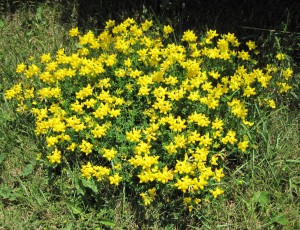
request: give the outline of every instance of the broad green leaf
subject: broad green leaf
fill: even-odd
[[[0,28],[3,28],[5,26],[5,22],[2,20],[0,20]]]
[[[30,164],[27,164],[23,169],[21,175],[24,176],[28,176],[33,170],[34,166],[31,162]]]
[[[82,209],[79,208],[75,206],[70,206],[70,208],[73,214],[78,215],[76,214],[81,214],[82,213]]]
[[[2,153],[1,155],[0,153],[0,164],[4,161],[6,156],[4,156],[6,155]]]
[[[296,98],[297,100],[298,98],[298,97],[294,92],[290,92],[290,94]]]
[[[273,220],[270,220],[274,223],[277,223],[281,225],[288,225],[289,223],[288,219],[283,215],[279,215],[281,216],[277,216],[271,219]]]
[[[43,16],[43,7],[41,6],[40,5],[37,9],[36,16],[37,20],[41,20]]]
[[[81,182],[77,176],[75,176],[74,180],[74,184],[76,189],[79,194],[84,195],[85,193],[85,186],[84,188],[82,184],[81,183]]]
[[[266,206],[270,201],[269,193],[266,191],[257,191],[259,192],[255,192],[252,199],[253,202],[258,203],[262,206]]]
[[[97,193],[98,191],[97,186],[96,186],[94,181],[90,180],[82,179],[82,183],[84,187],[90,188],[93,192]]]
[[[268,192],[264,191],[263,190],[260,194],[258,202],[263,206],[268,205],[270,201],[270,197]]]
[[[68,205],[68,206],[72,212],[72,213],[76,215],[77,214],[81,214],[83,212],[81,208],[79,206],[78,208],[78,203],[75,201],[71,201],[67,203]]]
[[[109,220],[103,220],[99,222],[101,223],[101,224],[105,226],[112,227],[116,226],[115,225],[115,223]]]
[[[73,226],[73,224],[71,223],[67,225],[64,229],[65,230],[70,230],[74,229]]]

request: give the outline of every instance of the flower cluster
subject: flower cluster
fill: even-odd
[[[199,38],[193,31],[189,30],[184,33],[180,44],[171,42],[169,36],[173,31],[172,26],[166,26],[160,31],[154,28],[152,21],[146,21],[140,25],[130,18],[118,25],[113,21],[108,21],[104,30],[98,36],[90,31],[82,35],[76,27],[68,33],[77,44],[78,49],[74,53],[68,54],[62,49],[58,50],[56,55],[42,54],[40,64],[24,63],[18,64],[16,72],[24,79],[5,92],[5,99],[15,98],[19,103],[18,110],[25,108],[35,116],[36,125],[35,129],[36,135],[44,137],[48,151],[45,157],[51,165],[70,161],[74,158],[82,159],[81,175],[90,180],[95,180],[100,183],[105,180],[114,186],[124,183],[134,184],[146,206],[159,197],[159,190],[164,190],[165,194],[180,193],[184,195],[183,201],[191,211],[205,197],[216,198],[223,193],[220,183],[224,176],[223,161],[228,153],[239,154],[246,151],[251,145],[248,134],[255,121],[252,115],[254,103],[262,109],[276,108],[276,103],[269,92],[278,93],[285,93],[291,89],[289,82],[294,72],[289,68],[281,69],[273,65],[258,68],[257,61],[253,58],[256,47],[255,42],[249,40],[243,50],[236,36],[231,33],[220,35],[210,29],[203,38]]]

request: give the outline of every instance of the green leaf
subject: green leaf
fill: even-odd
[[[3,188],[1,188],[0,191],[0,197],[5,199],[9,198],[10,192],[9,190],[8,192],[6,187]]]
[[[100,221],[101,224],[108,227],[114,227],[115,225],[115,223],[109,220],[104,220]]]
[[[0,164],[4,161],[6,156],[5,155],[3,152],[1,155],[0,153]]]
[[[270,197],[268,192],[264,191],[262,192],[261,192],[258,202],[263,206],[268,205],[270,202]]]
[[[85,190],[85,189],[79,180],[77,176],[76,176],[74,180],[74,184],[76,189],[79,194],[84,195],[86,191]]]
[[[270,200],[270,197],[268,192],[266,191],[259,191],[255,193],[254,192],[253,199],[252,197],[253,202],[259,203],[261,206],[265,206],[269,204]]]
[[[272,223],[277,223],[281,225],[288,225],[289,223],[288,219],[283,215],[279,215],[281,216],[277,216],[273,218],[272,217],[272,221],[271,219]]]
[[[28,176],[33,170],[34,166],[31,162],[30,164],[28,164],[24,167],[22,171],[21,176]]]
[[[89,180],[83,179],[81,180],[84,187],[90,188],[93,192],[97,193],[98,191],[97,186],[96,186],[94,181],[93,180]]]
[[[5,26],[5,22],[2,20],[0,20],[0,28],[3,28]]]
[[[295,97],[295,99],[299,100],[298,99],[298,97],[294,92],[290,92],[291,95]]]
[[[71,223],[67,225],[64,229],[65,230],[69,230],[74,229],[73,226],[73,224]]]
[[[79,44],[78,45],[76,42],[75,47],[79,49],[79,48],[83,48],[83,45]]]
[[[259,197],[261,192],[259,191],[257,192],[255,192],[252,198],[252,201],[256,203],[257,201],[258,203]]]
[[[36,15],[36,19],[39,20],[41,20],[43,16],[43,7],[41,6],[40,5],[37,9]]]
[[[82,213],[82,209],[77,206],[76,203],[70,202],[69,204],[69,208],[70,208],[73,214],[78,215],[76,214],[81,214]]]

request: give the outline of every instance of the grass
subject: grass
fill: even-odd
[[[258,146],[247,157],[246,161],[241,161],[237,158],[227,162],[227,178],[225,182],[226,194],[219,199],[211,203],[203,202],[200,211],[191,216],[180,208],[175,206],[168,207],[162,202],[145,210],[136,204],[136,197],[125,190],[108,191],[104,188],[95,197],[88,188],[89,197],[82,197],[78,188],[78,175],[67,168],[60,170],[47,171],[43,165],[36,161],[36,156],[42,148],[43,143],[34,136],[32,118],[14,113],[13,106],[4,100],[3,92],[16,81],[14,72],[17,64],[30,56],[37,58],[44,52],[55,53],[57,49],[68,45],[66,34],[71,25],[63,25],[60,20],[62,16],[62,10],[59,5],[53,6],[43,4],[33,10],[29,8],[19,8],[15,13],[0,18],[0,162],[0,229],[182,229],[300,229],[300,185],[300,134],[300,123],[299,107],[295,106],[299,99],[293,99],[294,106],[290,109],[286,107],[275,111],[256,126],[258,137]]]

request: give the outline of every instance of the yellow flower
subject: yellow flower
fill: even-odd
[[[50,53],[46,53],[48,54],[43,54],[41,57],[41,63],[48,63],[51,59]]]
[[[208,73],[208,74],[214,78],[214,79],[218,79],[220,76],[220,74],[216,71],[213,70]]]
[[[154,23],[150,20],[151,21],[146,20],[145,22],[141,24],[142,29],[143,31],[147,31],[153,24]]]
[[[223,129],[223,125],[224,125],[223,121],[218,118],[216,118],[212,123],[212,127],[213,129],[222,130]]]
[[[83,99],[93,94],[93,86],[92,88],[90,84],[88,84],[87,87],[83,88],[78,92],[76,94],[76,98],[79,99]]]
[[[245,152],[248,147],[249,143],[249,141],[248,140],[244,140],[244,141],[238,143],[238,149],[239,149],[243,152]]]
[[[76,102],[69,105],[71,105],[71,110],[76,112],[80,114],[83,113],[83,109],[84,103],[80,103],[77,99]]]
[[[185,197],[184,200],[184,204],[186,204],[186,205],[190,203],[191,203],[192,199],[189,197]]]
[[[121,112],[121,110],[119,109],[111,109],[109,113],[110,113],[110,117],[115,117],[120,116]]]
[[[136,130],[134,127],[131,132],[126,132],[126,139],[130,141],[131,142],[138,142],[140,140],[141,136],[141,130]]]
[[[285,60],[286,59],[286,55],[282,53],[278,53],[276,56],[277,60]]]
[[[173,143],[172,141],[169,145],[165,145],[164,148],[167,150],[168,154],[172,155],[173,153],[177,153],[177,146],[173,144]]]
[[[106,23],[106,24],[105,28],[108,29],[114,26],[115,26],[115,20],[108,20]]]
[[[223,173],[223,169],[221,167],[220,169],[216,169],[214,173],[215,173],[214,178],[217,182],[220,182],[221,181],[221,177],[222,178],[226,175]]]
[[[89,161],[86,165],[82,165],[81,170],[82,176],[88,178],[86,179],[90,179],[91,178],[94,171],[94,170],[90,162]]]
[[[24,97],[25,99],[34,98],[34,87],[33,87],[29,89],[26,89],[24,93]]]
[[[79,146],[80,150],[86,154],[87,155],[92,152],[93,146],[93,145],[85,140],[82,140],[81,146],[80,144]]]
[[[172,104],[168,101],[163,100],[165,99],[160,98],[153,104],[153,108],[158,109],[159,109],[159,112],[165,114],[172,109]]]
[[[196,205],[197,203],[198,205],[201,201],[201,199],[197,198],[195,200]]]
[[[183,121],[179,115],[175,120],[173,117],[174,116],[170,117],[169,116],[169,121],[167,122],[171,125],[169,127],[172,131],[177,132],[183,132],[181,131],[187,127],[187,125],[186,127],[184,118]]]
[[[188,176],[186,174],[186,176],[180,179],[177,179],[177,182],[173,185],[176,187],[184,193],[186,193],[186,192],[190,186],[192,186],[194,184],[192,179]]]
[[[71,150],[69,151],[74,152],[77,145],[76,143],[72,142],[71,145],[70,144],[67,148],[67,150]]]
[[[251,128],[254,124],[255,123],[247,121],[244,119],[242,120],[243,124],[250,126]]]
[[[276,108],[276,104],[274,100],[272,99],[267,101],[270,107],[274,109]]]
[[[132,64],[132,60],[129,58],[128,58],[124,61],[124,65],[129,68],[129,66],[130,68]]]
[[[195,42],[196,42],[197,38],[197,37],[194,32],[195,31],[188,30],[186,31],[185,31],[181,40],[181,41],[185,41],[190,43]]]
[[[210,124],[210,120],[209,119],[205,114],[201,113],[194,112],[192,115],[188,116],[188,123],[192,123],[193,122],[198,123],[196,124],[202,127],[206,127]]]
[[[95,128],[92,130],[91,131],[95,139],[96,138],[100,138],[104,136],[105,136],[107,129],[108,128],[104,125],[101,125],[101,127],[98,123]]]
[[[224,138],[221,139],[221,141],[223,144],[227,144],[229,142],[231,144],[233,144],[237,142],[238,140],[236,138],[236,132],[232,130],[229,130],[227,134]]]
[[[95,112],[93,112],[94,117],[97,118],[104,119],[105,116],[107,116],[110,110],[110,108],[108,104],[103,104],[102,102],[98,108],[97,108]]]
[[[33,64],[29,66],[28,67],[27,71],[26,69],[24,75],[27,77],[25,78],[29,78],[39,73],[40,69],[39,67],[34,64]]]
[[[22,62],[23,63],[18,64],[16,70],[17,73],[21,73],[24,72],[27,66]]]
[[[243,60],[249,60],[250,58],[250,56],[248,52],[244,51],[239,51],[238,54],[238,58],[242,59]]]
[[[290,68],[285,69],[283,71],[283,75],[285,78],[285,80],[288,80],[293,74],[293,70]]]
[[[171,180],[173,180],[174,175],[173,170],[168,170],[168,167],[166,166],[162,169],[164,170],[161,170],[155,173],[155,177],[157,181],[162,183],[164,184]],[[154,169],[153,171],[155,171]]]
[[[211,165],[215,165],[216,167],[218,165],[217,161],[218,161],[220,154],[216,154],[212,156],[211,161]]]
[[[118,173],[114,175],[109,177],[110,183],[110,184],[114,184],[114,185],[118,186],[120,182],[122,179],[122,178]]]
[[[103,157],[107,158],[106,159],[110,161],[115,157],[118,152],[113,148],[109,149],[105,149],[104,147],[103,151],[104,151]]]
[[[93,170],[92,174],[95,178],[96,176],[97,181],[101,181],[102,180],[107,176],[108,176],[111,170],[107,167],[99,166],[93,166]]]
[[[195,143],[196,141],[200,141],[201,140],[200,135],[201,134],[196,131],[198,130],[193,131],[195,132],[190,132],[188,138],[189,143]]]
[[[165,35],[167,35],[173,32],[173,28],[169,25],[165,26],[164,26],[163,30]]]
[[[61,163],[61,151],[59,151],[56,147],[55,149],[52,153],[52,155],[48,156],[47,157],[51,163]]]
[[[41,158],[42,154],[41,153],[37,153],[39,154],[36,154],[36,159],[38,162]]]
[[[151,188],[153,189],[148,189],[148,193],[151,198],[154,199],[157,194],[156,193],[156,188]]]
[[[112,167],[117,170],[120,170],[122,168],[122,164],[120,163],[117,164]]]
[[[219,39],[217,43],[217,47],[218,47],[221,53],[226,52],[227,52],[229,48],[229,44],[227,40],[223,39]]]
[[[70,31],[69,29],[69,35],[72,37],[78,36],[80,33],[78,29],[78,27],[74,28],[73,27]]]
[[[247,47],[248,45],[249,50],[252,50],[256,48],[257,47],[254,41],[248,40],[250,41],[246,42]]]
[[[22,92],[22,87],[21,83],[15,85],[14,86],[5,92],[5,98],[8,99],[8,100],[13,98],[18,95]]]
[[[209,40],[213,39],[213,38],[218,36],[220,34],[217,34],[216,30],[210,30],[206,32],[207,39]]]
[[[148,206],[153,200],[149,195],[145,193],[141,193],[140,195],[142,198],[145,206]]]
[[[50,137],[46,137],[47,147],[50,147],[56,145],[58,142],[58,138],[53,136],[48,136]]]
[[[220,195],[224,193],[224,190],[220,189],[218,187],[214,190],[209,190],[209,192],[214,196],[212,197],[216,198]]]
[[[256,95],[255,88],[252,88],[248,85],[244,90],[243,96],[249,97],[253,95]]]
[[[246,109],[244,103],[242,102],[238,99],[233,99],[232,101],[227,103],[231,108],[231,112],[237,117],[244,119],[247,115],[248,111],[248,109]]]
[[[289,91],[292,87],[285,82],[279,82],[275,83],[279,86],[280,86],[280,93],[284,93]]]
[[[187,140],[184,135],[177,135],[174,137],[174,141],[176,148],[185,148],[187,144]]]

